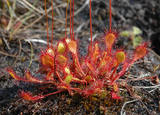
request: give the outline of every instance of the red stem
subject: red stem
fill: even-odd
[[[66,17],[65,22],[66,20],[65,25],[65,36],[67,39],[67,11],[68,7],[68,3],[67,1],[66,13]]]
[[[63,91],[65,91],[65,89],[60,89],[62,90],[59,90],[55,92],[44,95],[43,96],[45,97],[59,93]]]
[[[71,21],[72,23],[72,17],[71,19],[72,13],[71,15],[72,10],[71,12],[72,5],[71,7],[72,0],[70,0],[70,37],[72,40],[72,25]]]
[[[109,12],[110,16],[109,20],[110,18],[109,22],[109,26],[110,26],[109,30],[111,33],[112,27],[112,13],[111,4],[111,0],[109,0]]]
[[[49,38],[48,25],[48,18],[46,5],[46,0],[45,1],[45,9],[46,21],[46,25],[47,37],[47,46],[49,49]]]
[[[90,46],[91,44],[91,51],[92,49],[92,21],[91,8],[91,0],[90,1],[90,33],[91,41]]]
[[[117,64],[112,73],[110,77],[111,80],[113,78],[115,73],[117,69],[119,64]]]
[[[131,63],[124,63],[122,70],[113,78],[110,84],[110,85],[114,85],[112,84],[121,77],[126,71],[134,62],[134,61],[129,62]]]
[[[53,7],[53,1],[51,2],[52,6],[52,36],[51,43],[53,47],[53,32],[54,24],[54,20]]]
[[[73,8],[72,15],[72,37],[74,41],[74,0],[73,0],[73,4],[72,2],[73,6],[73,7],[72,10]]]
[[[56,72],[58,78],[61,83],[63,83],[63,81],[60,76],[58,72]]]
[[[77,54],[73,54],[74,59],[76,59],[76,63],[81,73],[85,76],[85,74],[82,68],[81,67]]]

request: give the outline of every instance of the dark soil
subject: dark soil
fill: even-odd
[[[46,48],[46,44],[42,43],[32,42],[32,45],[26,41],[31,39],[42,40],[46,40],[45,21],[45,16],[35,11],[30,14],[34,14],[33,18],[27,19],[20,28],[21,32],[18,32],[12,36],[11,40],[9,36],[13,30],[7,30],[4,21],[9,22],[10,16],[8,8],[5,2],[0,1],[0,73],[0,115],[21,114],[49,115],[53,114],[58,115],[84,115],[88,114],[93,115],[98,115],[102,114],[109,115],[156,115],[160,114],[160,84],[158,81],[155,88],[149,86],[155,86],[155,83],[148,80],[128,81],[128,85],[133,88],[134,96],[129,94],[129,93],[125,88],[121,88],[121,92],[122,100],[112,100],[109,95],[102,99],[96,96],[85,98],[77,94],[73,96],[69,96],[68,92],[65,92],[51,96],[36,102],[31,102],[21,99],[18,94],[20,90],[30,91],[36,95],[41,94],[43,91],[36,90],[43,86],[26,83],[18,82],[11,78],[5,70],[9,67],[14,68],[17,74],[23,76],[26,69],[29,68],[32,74],[38,77],[41,75],[35,73],[39,68],[39,62],[38,62],[40,50]],[[160,76],[160,26],[160,0],[113,0],[112,3],[113,29],[119,32],[126,30],[131,30],[133,26],[139,27],[142,32],[142,37],[144,42],[148,42],[148,53],[143,60],[140,60],[130,68],[124,77],[129,77],[138,78],[144,76]],[[75,0],[75,14],[77,13],[74,19],[75,27],[75,35],[79,43],[79,51],[81,56],[84,56],[87,52],[87,47],[89,43],[90,32],[89,27],[89,5],[86,5],[80,12],[76,12],[83,6],[86,0]],[[103,43],[103,39],[102,38],[109,25],[108,15],[109,17],[109,1],[105,0],[95,0],[92,2],[93,32],[94,40]],[[55,5],[59,7],[55,10],[54,45],[60,39],[64,37],[64,26],[65,9],[64,2],[56,0]],[[119,37],[115,47],[125,48],[129,53],[133,48],[130,38],[123,38]],[[15,24],[17,18],[23,15],[24,13],[29,12],[27,8],[23,6],[20,2],[16,2],[16,7],[15,11],[16,17],[13,18]],[[44,3],[41,1],[35,4],[35,8],[44,8]],[[28,28],[24,29],[26,27],[31,23],[40,17],[41,16],[43,17]],[[43,93],[52,92],[52,89],[49,89]],[[14,0],[10,0],[12,5]],[[49,18],[49,23],[51,23],[51,18]],[[26,0],[31,3],[34,1]],[[48,3],[48,8],[51,6]],[[140,86],[144,86],[141,89]]]

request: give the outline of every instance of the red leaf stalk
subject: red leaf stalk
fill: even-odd
[[[48,17],[47,10],[46,6],[47,8],[46,0],[45,1],[45,9],[46,21],[46,25],[47,37],[47,46],[49,49],[49,38],[48,25]]]
[[[90,33],[91,41],[90,43],[91,47],[91,51],[92,49],[92,21],[91,8],[91,0],[90,1]]]
[[[111,33],[112,27],[112,11],[111,4],[111,0],[109,0],[109,18],[110,16],[109,20],[110,19],[109,23],[110,27],[109,30]]]

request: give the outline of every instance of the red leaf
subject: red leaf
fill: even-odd
[[[42,83],[42,81],[37,79],[33,77],[29,71],[27,69],[25,76],[28,81],[29,82]]]
[[[26,100],[30,101],[34,101],[44,98],[44,96],[32,96],[32,94],[28,92],[21,91],[20,94],[21,97]]]
[[[111,92],[112,99],[121,99],[120,96],[116,95],[118,94],[114,92]]]
[[[137,47],[136,48],[135,52],[134,53],[134,61],[135,61],[145,56],[147,52],[146,45],[147,44],[143,44]]]
[[[76,41],[72,41],[74,40],[68,42],[68,47],[69,51],[73,53],[74,54],[78,53],[77,52],[77,45]]]
[[[110,51],[114,42],[115,42],[116,36],[117,35],[111,32],[110,32],[106,34],[108,35],[105,36],[105,42],[108,50]]]
[[[50,67],[54,67],[54,57],[51,55],[47,53],[42,53],[41,57],[40,57],[42,65],[45,66]]]
[[[11,69],[7,69],[8,72],[11,76],[12,77],[17,80],[22,80],[22,78],[16,75],[16,73]]]

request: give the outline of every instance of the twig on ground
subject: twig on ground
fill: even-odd
[[[0,54],[11,57],[17,58],[18,56],[15,54],[12,55],[2,51],[0,51]]]
[[[25,39],[26,42],[34,42],[41,43],[47,45],[48,44],[47,41],[40,39]],[[49,45],[51,45],[50,42]]]
[[[2,38],[8,49],[9,51],[11,49],[7,41],[4,36],[4,34],[5,33],[1,32],[2,36]]]
[[[20,55],[22,50],[22,45],[21,40],[18,40],[19,44],[19,49],[18,54],[15,61],[14,61],[13,65],[15,65],[17,61],[17,58],[21,56]]]
[[[120,115],[121,114],[122,115],[126,115],[124,109],[126,105],[137,101],[139,100],[137,99],[129,101],[128,101],[124,103],[121,109]]]
[[[160,88],[160,84],[152,86],[133,86],[133,88],[141,88],[146,89],[150,89],[155,88],[153,89],[158,88]]]
[[[74,16],[78,15],[88,4],[89,6],[89,0],[85,0],[87,1],[82,5],[84,6],[81,6],[76,12],[75,10]],[[68,16],[67,18],[69,18]]]

